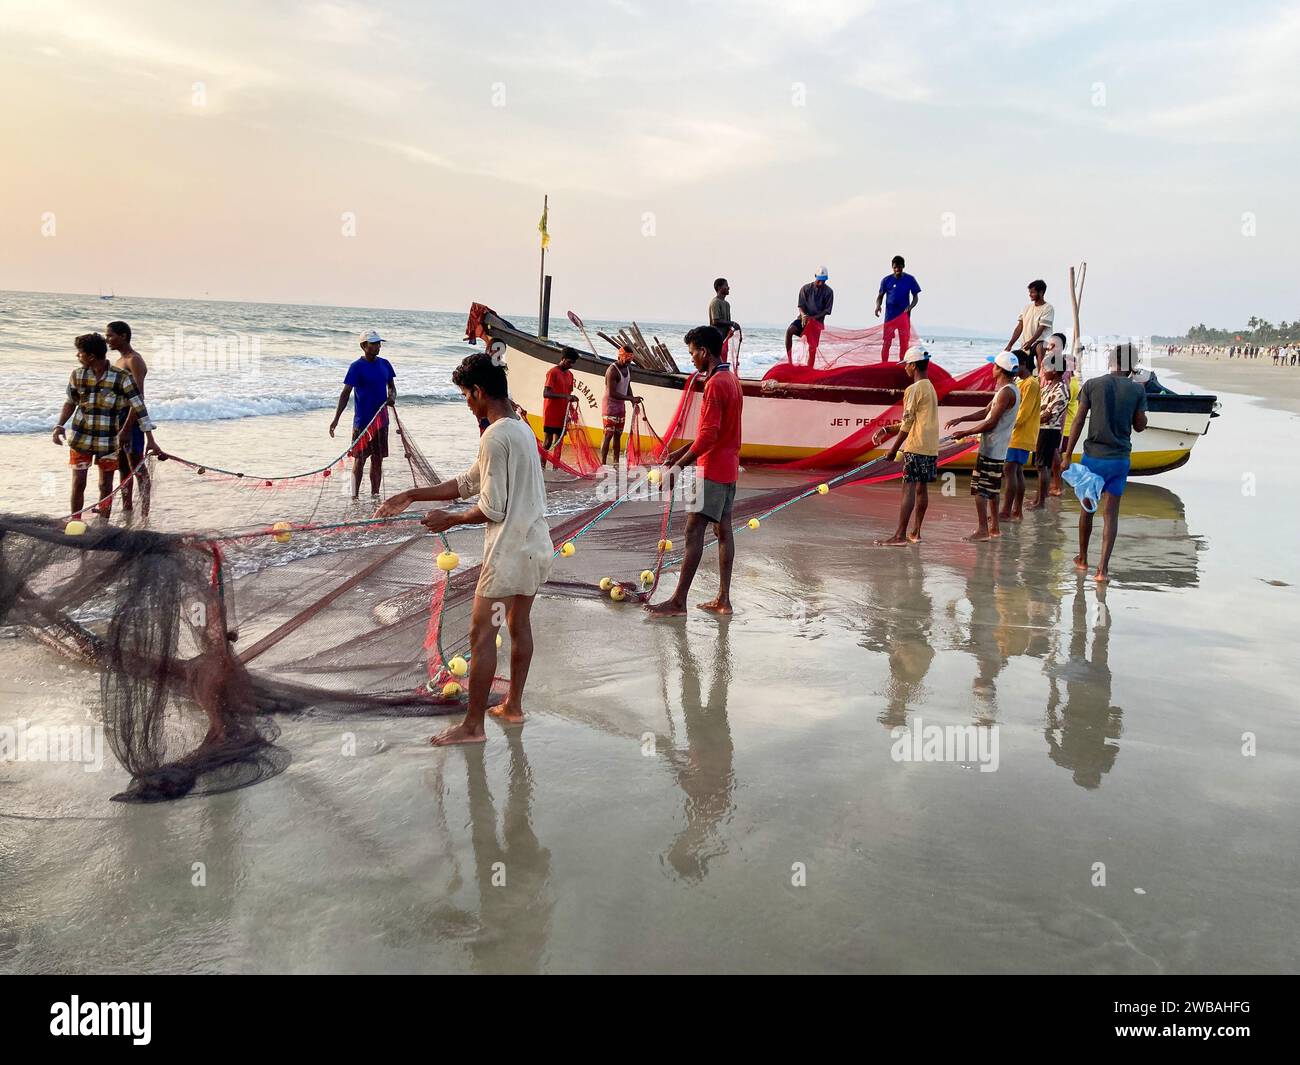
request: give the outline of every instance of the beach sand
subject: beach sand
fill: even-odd
[[[1066,498],[984,546],[961,543],[974,521],[965,478],[934,497],[921,548],[870,549],[895,523],[898,486],[850,489],[810,499],[738,535],[734,618],[652,622],[630,604],[541,597],[533,614],[537,644],[522,730],[490,726],[485,748],[433,751],[424,744],[439,719],[284,719],[281,741],[294,758],[284,774],[243,791],[143,807],[108,803],[127,778],[110,756],[99,773],[70,764],[6,763],[0,768],[0,970],[8,972],[919,972],[1170,973],[1294,971],[1300,963],[1300,918],[1293,901],[1300,870],[1300,732],[1295,719],[1300,566],[1289,549],[1300,510],[1290,484],[1294,418],[1225,392],[1224,411],[1185,468],[1130,486],[1108,589],[1074,572],[1076,504]],[[0,640],[0,722],[84,723],[99,703],[98,678],[25,639]],[[996,771],[962,761],[896,761],[894,729],[973,724],[998,743]],[[691,600],[712,594],[715,560],[708,556]],[[472,558],[479,533],[465,530],[457,541]],[[285,447],[307,449],[285,419]]]
[[[1155,362],[1156,373],[1163,380],[1166,373],[1174,373],[1190,387],[1178,390],[1205,393],[1232,393],[1250,398],[1251,402],[1277,410],[1300,413],[1300,366],[1275,366],[1267,358],[1249,360],[1194,356],[1160,356]]]

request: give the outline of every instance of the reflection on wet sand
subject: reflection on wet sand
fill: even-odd
[[[909,704],[923,696],[924,680],[936,655],[931,634],[933,602],[924,585],[924,566],[916,553],[910,551],[901,555],[899,562],[900,574],[890,590],[896,606],[892,621],[883,614],[874,615],[867,625],[868,638],[863,646],[886,646],[890,671],[885,705],[877,719],[887,730],[906,725]]]
[[[1046,671],[1051,683],[1044,734],[1052,761],[1072,772],[1074,782],[1084,788],[1098,788],[1103,775],[1113,767],[1119,751],[1117,741],[1121,734],[1123,709],[1110,705],[1112,678],[1108,662],[1110,620],[1105,601],[1106,589],[1098,588],[1091,656],[1087,655],[1088,603],[1082,590],[1076,593],[1073,603],[1071,636],[1068,655],[1051,663]],[[1063,681],[1066,693],[1064,708],[1061,704],[1060,685]]]
[[[468,940],[476,971],[484,973],[542,973],[554,905],[550,884],[551,853],[539,843],[532,824],[533,776],[524,747],[522,727],[502,730],[509,750],[506,799],[499,826],[495,802],[487,777],[484,746],[464,748],[470,835],[478,897],[478,915],[440,905],[439,924],[470,928]]]
[[[684,824],[663,857],[678,875],[694,882],[705,878],[709,861],[727,851],[719,829],[733,811],[735,779],[734,748],[727,713],[728,686],[731,680],[730,623],[724,619],[719,623],[717,641],[713,649],[712,673],[707,698],[703,698],[700,668],[684,627],[676,626],[673,631],[677,666],[680,670],[681,712],[684,725],[684,747],[673,723],[671,708],[666,702],[669,719],[669,743],[663,753],[684,796],[683,807]]]

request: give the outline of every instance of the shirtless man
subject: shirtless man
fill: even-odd
[[[145,449],[145,435],[138,422],[133,427],[128,445],[117,453],[123,512],[133,511],[133,493],[135,482],[140,486],[142,515],[148,517],[150,497],[149,471],[144,461]],[[136,391],[143,401],[144,395],[144,383],[148,370],[145,360],[131,345],[132,333],[130,325],[123,321],[114,321],[107,324],[105,337],[108,348],[118,355],[114,367],[129,374],[134,382]]]

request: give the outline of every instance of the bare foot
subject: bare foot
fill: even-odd
[[[989,533],[989,538],[992,539],[1000,538],[1002,534],[1001,528],[990,528]]]
[[[1038,500],[1028,506],[1028,509],[1032,511],[1043,510],[1046,506],[1046,499]]]
[[[1096,574],[1094,579],[1099,583],[1104,583],[1109,582],[1110,578],[1108,573],[1099,570]]]
[[[991,534],[987,531],[983,530],[978,530],[962,539],[967,542],[986,542],[991,538]]]
[[[910,537],[902,536],[895,536],[885,540],[874,540],[875,546],[881,547],[906,546],[911,542]]]
[[[1060,497],[1062,494],[1062,490],[1060,486],[1054,485],[1049,490],[1049,496],[1054,497]]]
[[[657,617],[667,617],[686,616],[686,611],[684,606],[679,605],[670,599],[662,603],[654,605],[647,604],[644,609],[650,614]]]
[[[513,706],[507,703],[503,703],[489,709],[488,713],[503,724],[521,724],[526,720],[521,706]]]
[[[730,615],[734,612],[729,601],[724,602],[720,599],[716,599],[711,601],[701,603],[697,605],[699,609],[715,613],[721,615]]]
[[[482,743],[486,741],[486,733],[480,728],[476,731],[471,731],[464,721],[460,725],[453,726],[434,736],[429,741],[431,745],[436,747],[456,745],[464,745]]]
[[[922,543],[922,539],[919,530],[914,532],[909,532],[907,536],[908,543],[917,544]]]
[[[1076,554],[1073,560],[1076,569],[1082,572],[1086,572],[1089,569],[1087,561]]]

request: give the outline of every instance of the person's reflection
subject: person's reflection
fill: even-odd
[[[1071,639],[1068,659],[1049,668],[1050,687],[1045,734],[1052,762],[1072,771],[1074,782],[1083,788],[1098,788],[1102,778],[1114,765],[1119,749],[1112,741],[1117,740],[1122,732],[1122,709],[1111,705],[1112,678],[1108,663],[1109,617],[1105,602],[1106,588],[1097,587],[1097,616],[1090,660],[1087,656],[1088,603],[1083,591],[1077,592],[1073,602]],[[1066,687],[1065,706],[1061,709],[1060,682]]]
[[[699,664],[691,648],[684,625],[672,629],[681,676],[681,703],[685,729],[685,748],[675,744],[664,752],[684,796],[683,810],[685,823],[663,857],[680,877],[697,881],[704,879],[710,861],[727,850],[718,828],[734,810],[734,750],[727,714],[727,697],[731,674],[728,621],[724,619],[719,625],[707,699],[703,698]]]
[[[966,597],[971,605],[968,649],[976,660],[977,672],[972,684],[977,724],[992,724],[996,714],[996,679],[1007,661],[1002,645],[1006,642],[997,596],[999,573],[995,550],[978,550],[974,567],[966,581]]]
[[[549,892],[550,852],[539,844],[531,824],[533,778],[522,742],[522,728],[503,730],[510,752],[506,801],[499,837],[495,805],[487,779],[484,747],[466,747],[467,796],[471,825],[471,837],[479,894],[479,929],[470,946],[479,972],[540,973],[554,904]]]
[[[887,729],[905,726],[909,703],[922,693],[924,680],[936,654],[931,636],[933,602],[925,589],[923,568],[919,556],[913,552],[905,552],[899,559],[898,579],[892,590],[896,600],[896,609],[886,641],[890,673],[885,706],[877,720]]]

